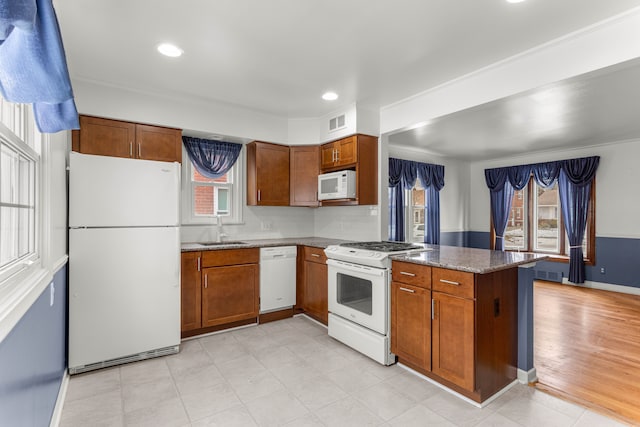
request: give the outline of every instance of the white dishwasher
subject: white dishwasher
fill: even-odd
[[[260,313],[264,313],[289,308],[294,306],[296,302],[296,266],[297,246],[285,246],[283,247],[269,247],[260,249]]]

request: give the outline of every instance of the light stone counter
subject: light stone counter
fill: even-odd
[[[319,237],[304,237],[300,238],[283,238],[273,239],[251,240],[245,240],[235,243],[237,241],[217,243],[213,245],[208,245],[205,243],[181,243],[181,252],[200,251],[217,250],[243,248],[258,248],[267,247],[292,246],[301,245],[315,247],[323,249],[330,245],[352,242],[348,240],[321,238]]]
[[[517,266],[543,260],[549,257],[547,255],[539,254],[497,251],[482,249],[448,246],[430,245],[424,244],[426,251],[401,255],[391,256],[392,260],[402,261],[431,266],[482,274],[511,268]]]

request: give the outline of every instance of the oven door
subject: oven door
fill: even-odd
[[[389,310],[389,299],[388,270],[384,269],[365,266],[330,259],[327,261],[328,267],[328,306],[329,312],[368,328],[383,335],[387,335]]]

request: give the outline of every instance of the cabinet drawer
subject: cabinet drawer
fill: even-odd
[[[427,289],[431,289],[431,267],[417,264],[397,261],[392,261],[392,280],[398,282],[410,284]]]
[[[326,264],[327,259],[323,249],[314,247],[306,246],[304,248],[304,259],[307,261],[319,263]]]
[[[474,273],[438,268],[432,268],[432,290],[437,291],[464,298],[475,298],[475,290]]]
[[[246,264],[257,264],[259,261],[259,248],[244,248],[242,249],[229,249],[205,251],[202,252],[202,267],[209,267],[233,265]]]

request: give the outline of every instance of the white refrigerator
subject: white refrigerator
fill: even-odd
[[[69,171],[69,372],[73,374],[127,362],[175,353],[179,350],[180,336],[180,238],[179,233],[180,163],[173,163],[90,155],[71,152]]]

